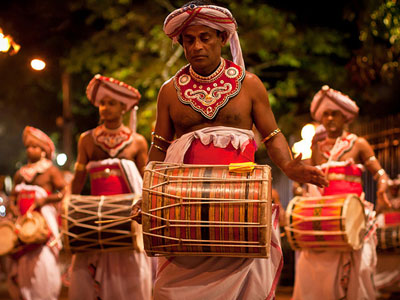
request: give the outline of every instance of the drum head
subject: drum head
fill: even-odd
[[[363,244],[363,241],[366,228],[366,222],[365,218],[364,207],[360,199],[355,195],[349,195],[345,202],[343,209],[343,215],[345,219],[344,223],[345,225],[345,231],[348,238],[348,242],[355,251],[361,248]]]
[[[41,214],[37,212],[33,212],[28,215],[28,214],[23,217],[19,222],[19,233],[18,235],[21,241],[27,244],[36,243],[41,243],[45,242],[48,238],[48,228],[46,222]]]
[[[0,223],[0,255],[4,255],[12,251],[17,242],[17,236],[15,232],[15,228],[13,223],[8,221],[5,221]]]

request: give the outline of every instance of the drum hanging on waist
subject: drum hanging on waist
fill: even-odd
[[[400,226],[398,225],[399,226],[378,227],[377,230],[377,234],[378,242],[377,249],[381,251],[400,251]]]
[[[16,227],[18,232],[18,237],[23,243],[28,244],[41,244],[47,242],[51,234],[45,219],[39,212],[35,211],[28,211],[27,213],[17,219],[16,223]]]
[[[117,251],[133,249],[139,251],[143,251],[143,243],[141,231],[141,226],[129,218],[132,205],[139,199],[138,195],[132,194],[123,194],[103,196],[85,196],[72,194],[67,196],[63,199],[62,222],[62,231],[64,248],[68,251],[73,253],[78,252],[103,251]],[[114,221],[109,223],[101,221]]]
[[[240,173],[229,171],[229,166],[215,165],[191,165],[150,162],[145,171],[143,191],[142,218],[145,250],[149,256],[216,256],[239,257],[269,257],[271,233],[271,171],[269,166],[255,166],[252,171]]]
[[[315,250],[348,251],[356,250],[362,248],[366,225],[366,222],[363,204],[356,194],[342,194],[317,197],[295,197],[289,203],[286,212],[287,225],[285,228],[289,243],[294,250],[302,249]]]
[[[16,229],[14,223],[11,221],[7,220],[4,220],[0,221],[0,256],[3,255],[10,253],[18,243],[18,237],[16,233]]]

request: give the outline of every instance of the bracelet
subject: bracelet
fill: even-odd
[[[154,130],[151,134],[153,137],[157,139],[167,143],[170,144],[173,142],[169,141],[163,137],[159,135],[155,134]]]
[[[161,151],[166,153],[168,151],[166,149],[162,148],[162,147],[157,145],[153,142],[151,142],[151,145],[155,148]]]
[[[378,170],[373,177],[375,181],[376,180],[380,178],[380,177],[386,173],[384,169],[382,168]]]
[[[84,164],[83,164],[76,162],[74,166],[75,171],[84,171],[86,169],[86,165]]]
[[[276,135],[282,131],[278,128],[273,131],[266,137],[260,142],[265,143],[267,142]]]
[[[368,162],[376,161],[377,159],[374,155],[370,157],[366,160],[366,164]]]
[[[62,192],[59,191],[57,194],[57,198],[61,200],[63,197],[64,196]]]

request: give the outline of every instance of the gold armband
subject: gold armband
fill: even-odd
[[[168,151],[166,149],[158,145],[157,145],[153,142],[151,142],[151,145],[155,148],[161,151],[166,153]]]
[[[273,131],[266,137],[260,142],[265,143],[267,142],[279,133],[282,131],[278,128]]]
[[[153,132],[151,133],[153,137],[153,142],[155,138],[156,139],[157,139],[169,144],[173,143],[170,141],[169,141],[163,137],[159,135],[155,134],[155,132]]]
[[[86,170],[86,166],[87,165],[83,164],[76,162],[74,166],[75,171],[84,171]]]
[[[373,177],[376,181],[377,180],[386,173],[384,169],[382,167],[381,169],[377,171]]]
[[[377,159],[374,155],[370,157],[366,160],[366,163],[374,161],[378,160]]]

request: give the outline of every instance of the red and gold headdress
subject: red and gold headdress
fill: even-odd
[[[164,31],[175,43],[178,42],[179,37],[186,28],[191,25],[204,25],[222,32],[228,32],[228,40],[230,43],[230,47],[234,63],[244,68],[245,67],[237,31],[237,24],[235,19],[229,10],[222,7],[211,5],[199,5],[191,4],[174,11],[168,15],[164,22]]]
[[[50,138],[42,131],[36,128],[30,126],[26,126],[23,132],[23,142],[25,146],[30,145],[28,144],[34,143],[40,146],[45,152],[48,159],[53,159],[54,154],[55,152],[55,148],[54,144]]]

